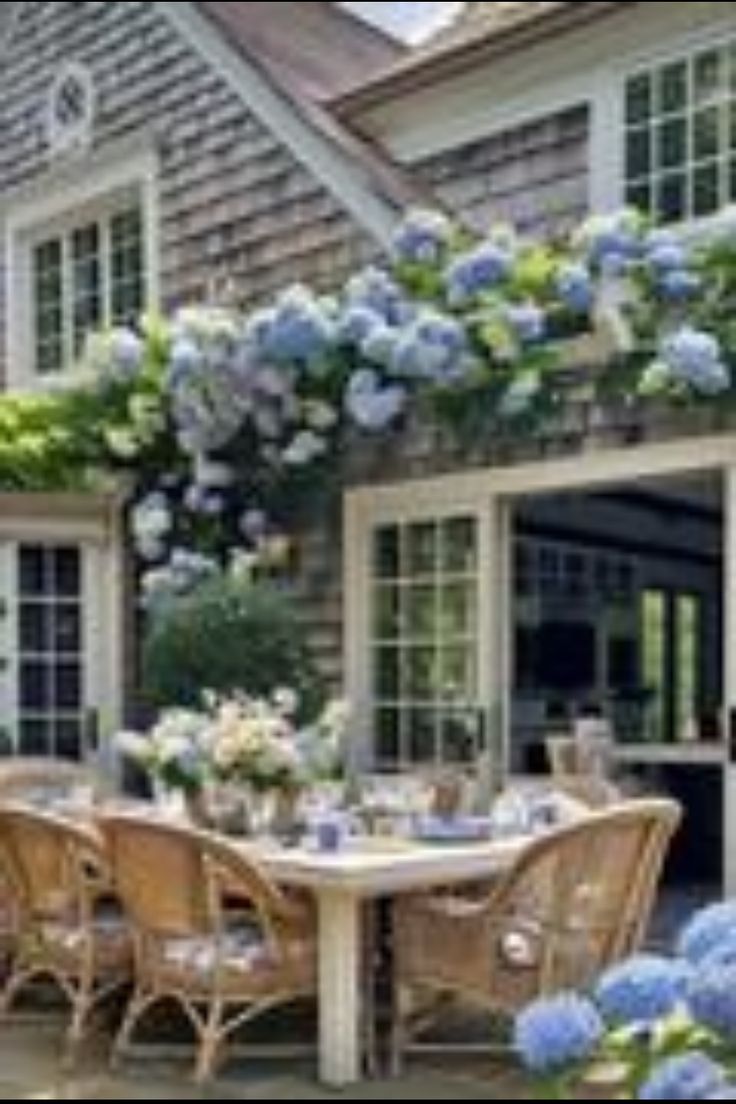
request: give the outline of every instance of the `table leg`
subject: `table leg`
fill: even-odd
[[[361,959],[361,902],[357,897],[333,891],[321,893],[319,903],[319,935],[320,1067],[321,1079],[326,1086],[344,1088],[361,1081],[361,1014],[360,981]]]

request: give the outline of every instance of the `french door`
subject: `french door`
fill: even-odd
[[[106,586],[105,556],[97,545],[54,540],[34,541],[0,541],[0,749],[6,754],[82,759],[93,743],[110,678],[112,656],[109,637],[102,631]]]

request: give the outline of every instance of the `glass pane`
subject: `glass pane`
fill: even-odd
[[[28,661],[20,663],[20,706],[23,711],[34,712],[42,712],[48,710],[51,706],[51,674],[50,669],[45,663]]]
[[[460,583],[446,586],[443,590],[441,602],[441,614],[440,635],[443,639],[473,635],[476,627],[476,591],[473,585]]]
[[[686,108],[688,101],[688,68],[686,63],[682,62],[665,67],[661,72],[660,85],[660,98],[659,111],[664,114],[670,114],[682,111]]]
[[[46,593],[49,580],[46,568],[47,564],[45,548],[37,547],[25,547],[20,550],[19,561],[20,584],[21,594],[25,596],[42,595]]]
[[[626,112],[627,122],[631,125],[636,125],[649,120],[652,112],[652,81],[649,74],[643,74],[628,81],[626,99]]]
[[[55,669],[55,685],[54,704],[57,709],[74,711],[80,709],[82,705],[82,671],[80,663],[58,663]]]
[[[399,710],[378,710],[376,722],[376,752],[379,763],[395,764],[401,761],[401,715]]]
[[[696,160],[703,160],[718,156],[720,149],[720,110],[716,108],[711,108],[704,111],[698,112],[694,118],[693,125],[694,156]]]
[[[72,236],[74,327],[74,353],[79,354],[89,333],[100,326],[102,319],[102,304],[100,238],[99,225],[93,224],[75,232]]]
[[[472,518],[454,520],[444,523],[442,530],[442,567],[444,572],[450,574],[469,574],[477,571],[478,559],[476,524]]]
[[[693,210],[695,215],[701,217],[713,214],[718,211],[721,205],[720,198],[720,163],[714,163],[697,169],[694,175],[694,187]]]
[[[658,151],[658,163],[661,168],[677,168],[684,165],[687,159],[687,125],[685,117],[678,117],[661,124],[659,128]]]
[[[20,754],[32,757],[37,756],[47,756],[51,754],[51,732],[50,723],[45,719],[37,718],[23,718],[20,724],[19,731]]]
[[[652,189],[650,183],[641,183],[643,184],[630,185],[626,190],[627,204],[644,213],[651,213],[652,207]]]
[[[375,535],[374,550],[374,573],[378,579],[396,580],[401,576],[400,529],[396,526],[380,528]]]
[[[658,193],[658,212],[661,219],[665,222],[681,221],[688,215],[687,194],[687,182],[684,174],[674,174],[664,178],[659,182]]]
[[[408,588],[405,593],[406,609],[406,633],[409,639],[429,641],[433,641],[437,631],[437,592],[433,586],[417,586]]]
[[[51,647],[51,608],[47,605],[35,605],[24,603],[19,609],[19,641],[21,652],[38,655],[46,653]]]
[[[77,718],[65,718],[57,720],[54,726],[54,750],[56,755],[65,759],[77,760],[81,759],[83,747],[83,727],[81,719]]]
[[[397,586],[389,585],[384,585],[377,588],[375,602],[375,635],[377,639],[386,641],[398,639],[401,631],[400,602],[400,591]]]
[[[712,50],[697,56],[695,63],[695,98],[698,103],[710,100],[717,96],[723,91],[725,70],[720,51]]]
[[[700,710],[701,654],[701,602],[696,596],[683,595],[678,597],[676,605],[676,624],[677,640],[676,644],[677,680],[676,735],[678,739],[686,739],[694,730]]]
[[[411,577],[418,577],[436,574],[438,563],[438,526],[433,523],[423,523],[410,526],[407,531],[407,574]]]
[[[736,151],[736,101],[728,106],[729,120],[729,135],[728,140],[730,153]]]
[[[63,255],[61,239],[54,239],[39,245],[33,252],[33,277],[35,308],[35,339],[36,369],[40,374],[58,371],[63,367],[64,355],[63,344]]]
[[[81,593],[81,557],[78,548],[57,548],[54,553],[54,584],[56,594],[61,597],[78,597]]]
[[[441,725],[441,745],[443,759],[449,762],[466,763],[474,763],[478,757],[481,735],[477,711],[455,712],[445,714],[442,718]]]
[[[730,197],[730,202],[736,202],[736,160],[731,160],[729,168],[729,175]]]
[[[408,732],[409,758],[412,763],[435,762],[437,758],[437,718],[434,711],[426,710],[412,710],[408,716]]]
[[[388,701],[398,701],[401,697],[401,654],[399,648],[379,648],[376,654],[376,687],[379,700]]]
[[[642,681],[647,694],[647,739],[654,741],[663,741],[666,737],[665,729],[667,664],[666,623],[667,617],[666,613],[667,601],[663,592],[649,591],[642,597]]]
[[[652,144],[650,128],[628,132],[627,141],[626,174],[628,179],[634,180],[648,175],[652,170]]]
[[[411,701],[424,702],[432,702],[439,690],[438,667],[438,658],[434,648],[408,648],[405,654],[406,697]]]
[[[135,323],[145,307],[145,282],[142,215],[140,209],[135,208],[115,216],[111,221],[111,258],[112,318],[115,323]]]
[[[442,655],[441,672],[441,692],[444,700],[467,703],[475,698],[476,686],[474,654],[474,649],[466,646],[445,648]]]
[[[79,606],[66,604],[57,607],[55,618],[54,645],[57,652],[69,654],[79,654],[82,649],[82,631],[81,612]]]

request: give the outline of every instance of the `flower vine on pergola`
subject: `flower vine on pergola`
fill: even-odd
[[[632,210],[590,220],[564,240],[540,243],[519,238],[504,226],[479,239],[438,212],[411,210],[396,232],[387,264],[358,271],[335,295],[321,296],[300,285],[282,292],[272,304],[250,313],[206,305],[92,338],[81,368],[51,393],[0,398],[0,487],[6,490],[86,490],[124,479],[131,487],[130,532],[141,570],[143,596],[150,605],[183,591],[232,562],[250,563],[287,533],[300,503],[308,501],[339,461],[348,429],[379,439],[419,416],[444,423],[470,442],[515,430],[534,433],[565,401],[558,368],[567,366],[571,339],[593,333],[604,339],[605,362],[594,375],[600,396],[615,394],[629,401],[730,402],[736,389],[736,246],[729,235],[694,248],[673,232],[655,229]]]

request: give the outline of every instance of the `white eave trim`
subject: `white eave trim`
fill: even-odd
[[[235,94],[320,182],[355,219],[381,243],[388,244],[398,216],[398,209],[378,195],[359,167],[330,140],[309,124],[300,105],[278,89],[256,64],[251,64],[242,52],[230,46],[223,35],[199,10],[194,2],[163,2],[158,4],[177,31],[229,85]]]

